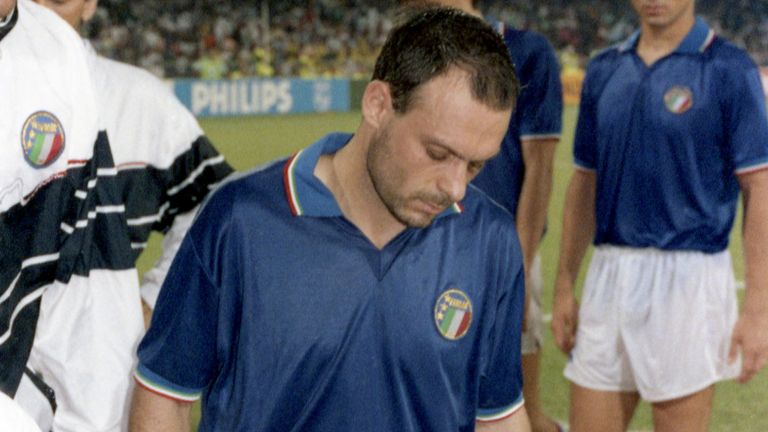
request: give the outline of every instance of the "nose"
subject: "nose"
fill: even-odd
[[[456,160],[444,169],[438,183],[438,188],[440,192],[448,196],[452,202],[457,202],[463,199],[466,192],[467,183],[469,182],[468,169],[468,162],[461,160]]]

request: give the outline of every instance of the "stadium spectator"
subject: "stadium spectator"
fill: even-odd
[[[369,77],[376,54],[392,24],[391,13],[396,1],[348,0],[330,0],[306,2],[296,0],[251,2],[239,0],[224,2],[213,0],[177,0],[158,3],[150,0],[118,1],[102,1],[103,8],[87,32],[98,52],[109,57],[135,64],[149,64],[155,73],[169,77],[200,76],[187,66],[216,46],[222,51],[224,41],[229,38],[236,42],[235,53],[245,50],[253,52],[256,47],[271,50],[272,68],[280,76],[298,76],[300,68],[299,51],[290,47],[303,46],[328,47],[331,54],[316,48],[313,54],[325,59],[311,58],[307,60],[319,67],[312,73],[321,76],[346,74],[350,71],[363,78]],[[534,2],[492,0],[480,2],[479,9],[517,28],[537,31],[544,35],[558,51],[570,49],[582,58],[582,64],[593,52],[624,40],[636,25],[636,19],[627,11],[624,3],[611,0],[543,0]],[[765,3],[742,0],[731,2],[699,0],[699,11],[715,30],[747,50],[759,64],[768,66],[768,8]],[[164,48],[159,50],[157,42],[147,43],[144,33],[150,33],[153,40],[158,34],[164,39]],[[223,77],[236,72],[237,61],[231,61]],[[237,76],[248,76],[243,70]],[[198,35],[202,31],[203,41]]]
[[[768,152],[768,121],[758,70],[747,54],[716,35],[703,19],[694,16],[695,0],[631,1],[640,19],[640,29],[623,43],[601,53],[590,62],[585,79],[574,146],[576,168],[566,195],[560,261],[556,282],[552,326],[557,345],[570,356],[564,373],[571,382],[570,424],[573,431],[625,431],[641,398],[651,403],[654,429],[665,431],[707,431],[716,382],[737,377],[740,382],[749,381],[768,361]],[[741,188],[744,205],[743,239],[747,293],[739,316],[728,244]],[[596,246],[584,285],[580,310],[574,296],[574,285],[590,239]]]
[[[294,156],[230,182],[213,194],[187,235],[162,290],[151,327],[140,346],[131,421],[132,431],[188,430],[190,401],[204,396],[200,430],[316,431],[473,431],[530,431],[523,403],[519,346],[524,304],[523,267],[514,225],[506,212],[468,184],[484,162],[498,152],[519,89],[507,51],[499,36],[479,19],[455,10],[436,9],[418,13],[394,31],[384,47],[362,98],[363,119],[355,134],[330,134]]]

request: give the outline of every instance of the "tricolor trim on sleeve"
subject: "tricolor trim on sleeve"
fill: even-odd
[[[203,390],[191,389],[176,385],[161,377],[140,364],[134,374],[134,378],[139,385],[149,391],[172,400],[183,402],[193,402],[199,400]]]
[[[496,422],[510,417],[520,410],[524,405],[524,399],[521,393],[517,401],[516,401],[510,406],[498,409],[478,409],[476,419],[479,422]]]
[[[736,175],[740,175],[747,174],[762,170],[768,168],[768,161],[764,161],[753,165],[740,168],[736,169],[735,172]]]
[[[545,134],[525,134],[520,136],[520,141],[527,141],[548,140],[558,140],[562,137],[560,133],[547,133]]]

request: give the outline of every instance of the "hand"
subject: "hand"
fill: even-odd
[[[570,282],[557,279],[555,291],[551,327],[555,338],[555,342],[559,349],[568,355],[575,345],[575,340],[578,323],[578,304],[573,293],[573,288]]]
[[[739,350],[742,355],[742,369],[737,381],[741,383],[745,383],[752,379],[768,362],[768,313],[764,312],[759,313],[751,312],[744,312],[736,323],[732,335],[729,356],[729,363],[733,363],[738,357]]]

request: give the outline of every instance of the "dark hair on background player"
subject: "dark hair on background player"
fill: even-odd
[[[470,75],[472,94],[477,100],[490,107],[499,110],[513,108],[519,95],[520,86],[507,49],[500,35],[480,19],[455,9],[436,7],[427,7],[408,14],[407,20],[395,28],[390,34],[377,60],[372,79],[387,82],[390,87],[395,111],[402,114],[407,111],[412,101],[415,90],[422,84],[446,72],[450,67],[459,67]]]

